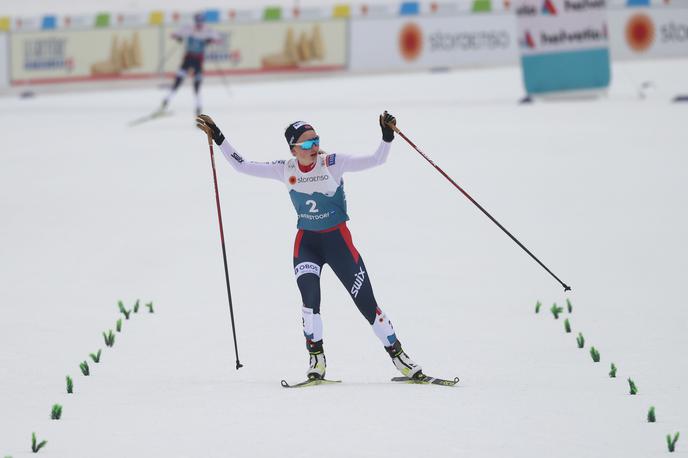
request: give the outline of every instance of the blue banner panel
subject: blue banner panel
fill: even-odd
[[[210,23],[216,23],[220,22],[220,12],[217,10],[208,10],[204,12],[204,16],[205,22]]]
[[[404,16],[409,15],[418,15],[420,10],[419,3],[417,2],[405,2],[401,4],[400,13],[400,15]]]
[[[528,94],[541,94],[541,93],[604,88],[608,86],[611,78],[609,49],[593,49],[591,50],[575,51],[522,56],[521,60],[525,87]]]
[[[44,16],[42,19],[42,23],[41,27],[43,30],[47,30],[54,29],[57,27],[57,20],[55,16]]]

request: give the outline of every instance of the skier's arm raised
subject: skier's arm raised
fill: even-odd
[[[184,27],[185,28],[180,28],[174,31],[170,36],[175,40],[180,43],[189,35],[189,31],[188,29]]]
[[[365,156],[354,156],[339,154],[333,160],[334,164],[330,168],[334,174],[341,176],[345,172],[352,172],[364,170],[380,165],[386,162],[391,147],[391,143],[394,138],[394,132],[387,124],[396,124],[396,120],[394,116],[385,111],[384,113],[379,116],[379,122],[382,132],[382,141],[375,152],[371,155]]]
[[[258,177],[275,179],[281,181],[284,179],[284,161],[277,161],[270,163],[255,162],[245,160],[231,144],[227,141],[219,128],[209,115],[202,114],[197,117],[197,127],[211,136],[213,140],[220,148],[225,157],[235,170],[242,173]]]

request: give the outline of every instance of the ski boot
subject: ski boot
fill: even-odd
[[[309,343],[310,366],[307,372],[307,378],[310,380],[323,379],[325,378],[326,364],[326,359],[324,353],[322,339],[318,342]]]
[[[419,379],[424,377],[421,366],[412,361],[402,348],[400,341],[397,339],[393,345],[385,348],[392,359],[393,364],[395,365],[396,369],[400,371],[403,376],[413,379]]]

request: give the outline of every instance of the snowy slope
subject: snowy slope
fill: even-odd
[[[676,431],[688,434],[686,393],[688,321],[684,287],[688,266],[686,107],[667,102],[688,80],[687,60],[615,65],[613,89],[605,100],[515,105],[522,89],[517,69],[244,84],[232,86],[231,97],[220,85],[205,88],[206,108],[241,152],[256,161],[288,157],[281,131],[291,121],[302,118],[316,124],[325,151],[366,154],[380,141],[376,115],[386,108],[398,116],[400,128],[574,289],[568,294],[399,138],[385,166],[345,177],[354,240],[366,260],[377,296],[410,354],[432,375],[462,378],[457,388],[390,385],[395,369],[329,269],[323,276],[323,312],[329,377],[346,381],[342,385],[290,391],[280,388],[279,379],[301,380],[307,364],[300,324],[300,304],[290,265],[295,216],[282,185],[235,174],[221,157],[218,164],[242,370],[235,369],[207,145],[192,123],[192,98],[187,85],[173,102],[175,116],[130,129],[125,123],[156,106],[162,94],[154,90],[49,96],[26,100],[5,99],[0,107],[3,147],[0,159],[0,456],[28,457],[31,431],[50,442],[40,454],[56,457],[407,457],[446,453],[452,456],[613,456],[646,457],[666,454],[664,435]],[[78,364],[103,345],[101,332],[114,327],[118,298],[130,305],[138,298],[154,301],[156,313],[134,315],[88,379],[78,374]],[[583,351],[546,310],[569,297],[573,303],[572,327],[587,338]],[[651,78],[657,88],[639,101],[637,86]],[[64,404],[63,420],[48,419],[52,403]],[[74,376],[76,394],[64,395],[64,376]],[[644,423],[648,406],[656,405],[658,424]],[[626,377],[636,380],[641,394],[628,396]],[[592,364],[587,346],[599,348],[603,362]],[[620,368],[616,381],[606,377],[612,360]],[[532,313],[536,300],[544,302],[540,316]]]

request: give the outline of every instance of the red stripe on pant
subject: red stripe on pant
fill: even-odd
[[[303,230],[299,230],[297,233],[294,246],[294,258],[298,258],[299,254],[300,246],[301,242],[304,232]]]
[[[358,264],[360,257],[359,253],[355,247],[353,243],[351,234],[346,225],[342,223],[339,227],[340,232],[347,246],[353,257],[355,263]]]

